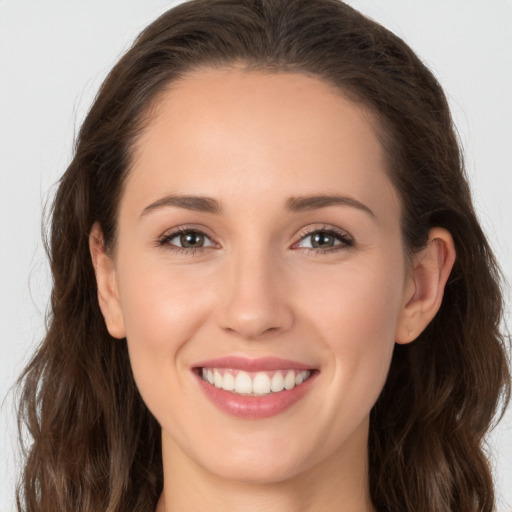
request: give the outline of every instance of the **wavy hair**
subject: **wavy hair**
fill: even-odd
[[[500,331],[502,308],[499,269],[473,209],[461,154],[445,95],[431,72],[399,37],[338,0],[196,0],[174,7],[146,28],[106,78],[79,132],[72,161],[60,181],[53,205],[47,247],[54,281],[46,336],[20,378],[19,424],[22,434],[31,438],[17,492],[19,512],[154,511],[163,483],[159,426],[146,407],[135,386],[124,341],[113,339],[108,333],[98,305],[96,283],[87,239],[95,221],[100,224],[107,247],[115,246],[117,210],[132,156],[131,150],[157,96],[171,82],[195,69],[238,65],[267,72],[296,72],[309,74],[337,87],[346,96],[370,109],[378,120],[378,134],[385,150],[389,175],[401,198],[404,247],[411,253],[424,247],[430,229],[438,225],[451,231],[458,255],[438,314],[414,344],[396,345],[387,382],[371,413],[369,445],[370,491],[376,510],[427,512],[491,512],[494,508],[493,481],[482,443],[501,405],[505,406],[510,394],[510,376],[506,353],[506,338]]]

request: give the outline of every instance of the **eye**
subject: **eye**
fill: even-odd
[[[353,241],[347,233],[336,231],[332,229],[322,229],[318,230],[315,230],[303,235],[299,241],[294,247],[309,249],[323,252],[332,251],[348,247],[353,246]]]
[[[169,246],[177,250],[192,250],[215,246],[211,239],[204,233],[196,229],[180,228],[180,229],[166,234],[159,239],[158,244],[160,246]]]

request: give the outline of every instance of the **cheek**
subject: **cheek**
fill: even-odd
[[[198,292],[197,288],[202,278],[185,279],[183,271],[171,272],[168,266],[153,262],[137,261],[132,257],[118,263],[119,291],[129,353],[133,374],[142,397],[153,412],[166,409],[176,397],[170,396],[162,397],[162,390],[176,389],[180,384],[181,372],[176,370],[186,369],[182,354],[184,348],[203,323],[207,309],[206,303],[211,300],[207,294]]]
[[[204,278],[198,274],[194,275],[182,268],[174,269],[163,262],[145,258],[135,261],[130,257],[119,265],[118,271],[120,286],[119,291],[123,316],[128,337],[133,339],[134,343],[144,343],[155,349],[176,351],[175,344],[188,337],[202,321],[205,305],[210,299],[204,289]],[[199,288],[203,282],[203,289]]]
[[[332,272],[329,277],[318,275],[315,281],[317,294],[309,294],[307,314],[320,336],[328,357],[332,360],[328,370],[328,377],[338,392],[344,395],[343,400],[355,414],[359,415],[369,411],[377,399],[386,379],[395,343],[395,336],[397,321],[401,310],[403,281],[400,277],[400,265],[390,265],[383,261],[367,262],[363,265],[348,266],[341,271]],[[334,400],[339,399],[338,395],[333,395],[332,409],[338,407]]]
[[[348,266],[340,271],[336,270],[328,274],[320,273],[314,278],[316,293],[311,293],[313,288],[306,283],[303,284],[303,294],[308,297],[305,301],[312,319],[318,318],[321,326],[336,347],[358,345],[354,348],[377,344],[381,341],[394,341],[394,334],[402,300],[402,279],[398,278],[399,268],[394,272],[386,265],[369,262],[368,264]]]

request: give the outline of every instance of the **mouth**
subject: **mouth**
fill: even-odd
[[[264,396],[291,390],[301,385],[309,379],[315,371],[311,369],[305,370],[285,369],[274,371],[267,371],[251,372],[228,368],[203,367],[195,369],[198,375],[206,382],[212,386],[237,395],[248,396]]]
[[[312,389],[320,370],[298,362],[276,358],[268,358],[250,359],[238,357],[225,357],[198,363],[192,369],[196,376],[197,381],[205,396],[209,401],[223,412],[229,415],[250,420],[260,419],[278,415],[294,405],[302,402],[303,397]]]

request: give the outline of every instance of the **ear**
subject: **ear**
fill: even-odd
[[[89,236],[89,247],[95,273],[97,285],[99,306],[101,310],[108,330],[111,336],[120,339],[126,337],[124,322],[117,284],[115,264],[112,258],[105,250],[103,234],[98,223],[94,223]]]
[[[432,228],[429,233],[427,246],[414,256],[412,268],[408,277],[405,289],[404,303],[398,321],[395,336],[396,342],[402,344],[411,342],[417,338],[435,316],[441,305],[445,287],[456,257],[455,246],[451,235],[445,228]]]

